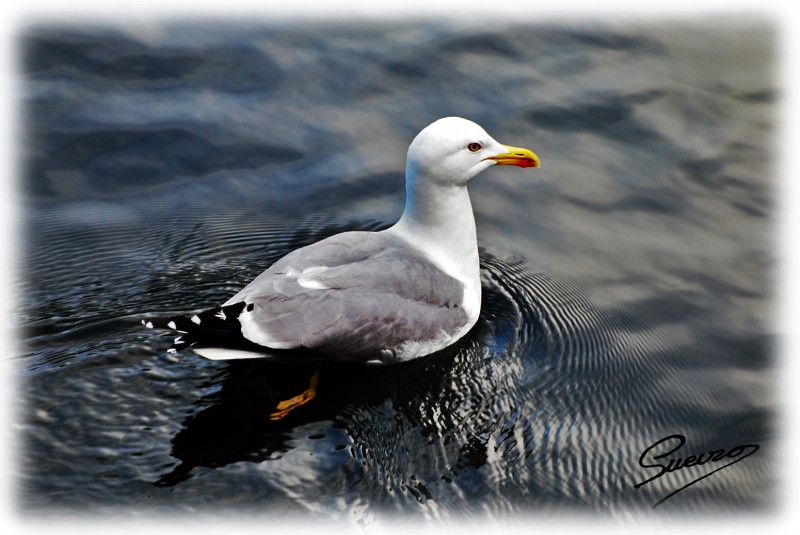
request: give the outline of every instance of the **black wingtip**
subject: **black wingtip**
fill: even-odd
[[[147,328],[154,329],[167,329],[184,333],[175,339],[172,345],[167,351],[172,354],[192,346],[199,342],[238,342],[244,340],[238,318],[245,306],[244,301],[229,306],[212,308],[192,315],[173,316],[160,318],[156,317],[148,317],[141,320],[142,325]]]

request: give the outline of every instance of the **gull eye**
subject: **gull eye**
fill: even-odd
[[[467,145],[467,149],[471,152],[477,152],[482,149],[482,145],[476,142],[474,142]]]

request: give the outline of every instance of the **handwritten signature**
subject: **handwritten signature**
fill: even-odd
[[[651,469],[658,469],[658,472],[646,479],[632,486],[637,489],[669,473],[694,466],[698,466],[710,463],[728,462],[693,480],[667,495],[653,505],[654,509],[681,491],[703,479],[748,457],[759,449],[759,445],[752,444],[738,445],[728,449],[711,450],[706,453],[694,454],[683,457],[671,457],[686,444],[686,436],[679,434],[673,434],[658,440],[643,451],[639,459],[639,465],[644,468]],[[662,448],[668,448],[674,446],[660,454]],[[664,458],[668,460],[658,462]]]

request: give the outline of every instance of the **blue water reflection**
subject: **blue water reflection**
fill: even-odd
[[[649,472],[637,462],[643,450],[664,436],[681,432],[695,452],[758,443],[759,453],[685,490],[659,507],[666,512],[767,510],[774,497],[774,364],[772,360],[773,188],[774,28],[763,20],[723,22],[519,25],[501,28],[405,22],[385,25],[158,22],[87,27],[35,25],[21,31],[23,248],[17,321],[21,329],[20,387],[24,418],[20,489],[25,512],[74,510],[177,511],[216,509],[372,521],[386,513],[439,519],[584,511],[606,514],[648,508],[692,475],[682,473],[633,489]],[[224,364],[188,354],[167,355],[171,338],[139,328],[146,314],[184,313],[219,304],[286,252],[339,231],[385,228],[402,211],[404,151],[418,130],[443,115],[463,115],[481,124],[501,142],[532,147],[543,160],[540,173],[489,170],[470,184],[481,248],[484,304],[479,324],[462,342],[432,357],[393,368],[327,367],[321,371],[318,398],[277,424],[267,418],[277,399],[307,386],[309,369],[264,363]]]

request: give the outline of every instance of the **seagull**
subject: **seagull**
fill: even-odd
[[[504,145],[494,140],[482,127],[464,118],[446,117],[433,122],[417,135],[408,148],[405,177],[406,202],[401,218],[392,226],[379,232],[354,231],[337,234],[287,254],[220,306],[189,316],[143,319],[145,327],[167,328],[186,333],[176,339],[171,352],[191,346],[198,355],[215,360],[251,358],[291,359],[299,353],[321,360],[382,364],[395,364],[435,353],[462,338],[476,323],[482,305],[476,225],[466,184],[477,174],[495,165],[540,167],[539,157],[531,150]],[[312,378],[312,390],[289,403],[290,408],[308,401],[317,377]],[[244,343],[237,348],[227,347],[232,339]],[[288,410],[276,411],[275,419],[283,417]]]

